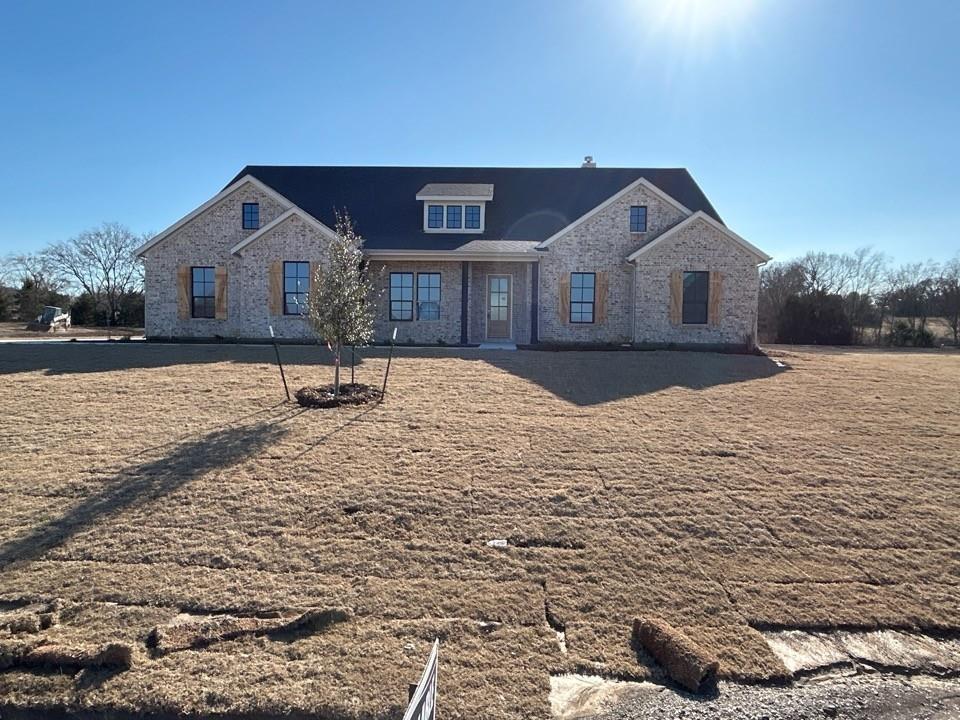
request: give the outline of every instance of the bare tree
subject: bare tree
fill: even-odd
[[[13,256],[0,257],[0,286],[6,286],[13,282],[14,272]]]
[[[812,293],[833,294],[842,294],[848,283],[851,270],[850,265],[841,255],[822,252],[809,252],[797,262],[804,273],[806,290]]]
[[[943,265],[937,282],[938,308],[952,331],[954,344],[960,346],[960,252],[955,257]]]
[[[860,247],[851,255],[841,255],[841,262],[846,268],[841,274],[845,279],[845,286],[842,288],[845,294],[845,310],[853,325],[857,342],[862,342],[864,330],[872,317],[876,315],[878,294],[883,280],[887,265],[887,257],[869,247]]]
[[[145,241],[145,237],[136,235],[124,226],[117,223],[105,223],[99,227],[83,232],[69,240],[51,245],[44,253],[49,262],[69,283],[77,286],[92,297],[95,303],[106,312],[107,323],[112,324],[119,313],[121,301],[126,296],[141,289],[143,284],[142,264],[133,251]]]
[[[893,319],[899,316],[907,317],[911,329],[918,326],[921,331],[925,330],[927,321],[933,310],[933,303],[936,287],[934,279],[939,273],[938,264],[929,262],[905,263],[889,272],[887,278],[887,297]]]
[[[788,299],[803,292],[805,288],[805,275],[803,269],[797,261],[770,263],[763,267],[760,274],[760,282],[758,324],[758,330],[762,340],[766,342],[774,339],[783,309]]]
[[[375,286],[365,269],[362,252],[363,237],[356,233],[350,217],[345,213],[336,213],[336,237],[329,242],[324,265],[315,271],[311,290],[308,297],[307,317],[315,333],[331,347],[335,358],[334,397],[339,397],[341,356],[344,345],[357,345],[369,343],[373,338]]]
[[[21,320],[32,319],[37,316],[44,305],[58,303],[69,299],[62,295],[67,284],[44,253],[27,253],[8,257],[5,262],[7,276],[16,286],[16,305]]]

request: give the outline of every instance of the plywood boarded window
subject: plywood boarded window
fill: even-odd
[[[709,276],[709,324],[712,326],[717,326],[721,323],[722,317],[723,287],[723,273],[719,271],[710,271]]]
[[[270,316],[278,316],[282,314],[283,308],[283,265],[282,261],[275,261],[270,264],[268,274],[268,308]]]
[[[227,319],[227,267],[218,265],[215,269],[215,317],[219,320]]]
[[[189,265],[184,264],[177,267],[177,290],[178,316],[182,321],[191,318],[191,269]]]
[[[681,324],[682,314],[683,292],[683,285],[682,274],[678,269],[670,273],[669,284],[669,296],[670,300],[669,309],[669,317],[671,324],[677,326]]]
[[[596,274],[596,321],[599,325],[605,323],[607,318],[607,307],[609,287],[608,271],[601,271]]]

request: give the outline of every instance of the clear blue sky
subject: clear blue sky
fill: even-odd
[[[122,221],[138,232],[159,231],[213,195],[246,163],[572,166],[591,153],[601,166],[687,166],[730,227],[780,259],[811,249],[846,250],[869,243],[900,260],[944,258],[960,250],[960,2],[810,0],[603,0],[587,2],[501,2],[488,3],[33,2],[5,3],[0,65],[4,101],[0,102],[0,254],[32,250],[106,220]]]

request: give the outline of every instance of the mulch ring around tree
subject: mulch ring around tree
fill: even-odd
[[[334,388],[333,384],[317,387],[305,387],[295,392],[296,400],[301,406],[311,408],[330,408],[342,405],[359,405],[379,401],[381,397],[381,392],[379,388],[359,383],[341,383],[339,397],[334,397]]]

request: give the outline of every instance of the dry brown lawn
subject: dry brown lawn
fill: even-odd
[[[720,657],[722,676],[746,680],[778,679],[786,672],[756,629],[768,627],[904,627],[951,631],[960,628],[960,353],[773,349],[787,369],[764,357],[668,352],[501,352],[398,349],[385,404],[336,411],[310,410],[284,403],[271,347],[51,344],[0,347],[0,600],[8,607],[63,597],[62,623],[40,634],[48,643],[133,643],[134,667],[127,671],[46,672],[13,668],[0,672],[0,706],[178,715],[272,715],[372,718],[398,717],[435,637],[441,637],[440,703],[445,718],[521,718],[548,716],[549,673],[575,670],[637,679],[658,671],[630,647],[631,623],[637,614],[663,617]],[[348,607],[351,619],[290,639],[251,635],[159,656],[145,645],[151,630],[181,613],[259,615]],[[318,347],[286,347],[291,388],[328,381],[332,370]],[[386,353],[376,349],[358,367],[363,382],[381,379]],[[567,652],[562,654],[548,618],[566,629]],[[510,540],[507,549],[485,545],[497,537]]]
[[[28,323],[24,322],[0,322],[0,339],[37,339],[42,340],[56,338],[122,338],[126,336],[143,336],[144,328],[118,326],[109,327],[89,326],[71,326],[70,328],[47,332],[42,332],[26,329]]]

